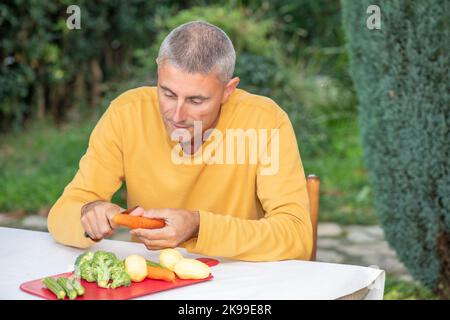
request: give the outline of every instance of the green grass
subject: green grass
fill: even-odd
[[[385,283],[384,300],[426,300],[437,299],[437,296],[435,295],[427,289],[420,285],[412,282],[404,281],[392,276],[387,276]]]
[[[33,125],[23,132],[1,136],[0,153],[0,182],[2,189],[0,196],[0,212],[23,210],[27,212],[35,212],[42,208],[49,208],[63,192],[65,186],[71,181],[77,170],[79,161],[86,150],[90,133],[94,125],[94,122],[75,123],[67,124],[59,128],[54,125],[49,121],[34,122]],[[124,203],[119,194],[118,201]]]
[[[327,128],[328,132],[329,141],[327,150],[315,156],[308,158],[308,154],[302,150],[302,159],[306,174],[314,173],[320,177],[321,183],[319,221],[331,221],[346,225],[351,224],[355,224],[370,225],[379,223],[378,218],[372,206],[372,194],[368,179],[368,174],[364,167],[362,159],[362,153],[357,122],[356,118],[340,121]]]

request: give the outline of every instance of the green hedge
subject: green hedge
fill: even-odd
[[[358,0],[343,0],[344,25],[349,42],[349,49],[351,56],[351,72],[359,99],[360,119],[365,160],[371,174],[377,208],[389,242],[414,277],[443,297],[450,298],[450,103],[448,69],[449,56],[448,43],[448,12],[445,1],[435,0],[410,1],[406,0]],[[381,30],[369,30],[366,26],[366,9],[374,3],[381,8]]]
[[[83,102],[89,107],[98,108],[101,96],[107,89],[107,82],[115,76],[122,78],[129,77],[134,63],[134,50],[149,46],[155,39],[155,16],[163,15],[165,11],[177,10],[176,1],[159,1],[135,0],[125,1],[115,0],[98,2],[85,0],[80,0],[75,3],[70,0],[50,1],[24,0],[13,0],[0,4],[0,28],[2,35],[0,42],[0,132],[21,127],[27,119],[40,118],[50,115],[55,118],[64,120],[70,110],[81,106]],[[81,13],[81,30],[69,30],[66,26],[66,19],[70,16],[66,11],[71,4],[79,5]]]
[[[50,115],[58,120],[70,120],[72,114],[79,118],[85,115],[84,111],[99,108],[99,100],[103,93],[109,90],[115,79],[135,78],[136,70],[144,70],[144,66],[153,61],[147,49],[162,39],[158,36],[176,15],[181,21],[184,14],[177,14],[184,9],[190,9],[183,17],[192,17],[201,11],[209,21],[226,27],[242,57],[238,60],[237,69],[240,73],[243,87],[269,96],[272,87],[282,82],[274,59],[313,59],[311,64],[324,70],[328,74],[342,78],[342,71],[346,64],[346,56],[337,52],[330,52],[328,47],[339,48],[342,44],[342,32],[339,24],[340,14],[340,5],[338,1],[321,0],[314,1],[304,0],[299,1],[235,0],[222,3],[218,7],[216,1],[206,0],[193,0],[187,1],[165,0],[152,1],[142,0],[113,0],[105,2],[58,0],[52,2],[12,0],[0,4],[0,29],[2,33],[0,44],[0,133],[14,129],[20,129],[26,121]],[[70,30],[66,28],[67,6],[77,4],[81,10],[81,30]],[[283,57],[272,55],[269,37],[283,44]]]

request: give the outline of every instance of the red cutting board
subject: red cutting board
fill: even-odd
[[[214,279],[211,273],[208,278],[196,280],[188,280],[176,279],[173,283],[161,280],[145,279],[144,281],[137,283],[133,283],[128,287],[121,287],[113,289],[107,289],[98,287],[96,283],[90,283],[81,279],[81,283],[85,288],[85,294],[76,298],[75,300],[124,300],[138,297],[166,290],[186,286]],[[42,278],[26,282],[20,285],[20,289],[28,293],[50,300],[57,300],[56,296],[42,284]],[[220,262],[216,259],[204,258],[199,258],[196,260],[199,260],[211,267],[216,265]],[[69,272],[51,276],[52,277],[69,277],[74,272]],[[68,300],[67,296],[65,299]]]

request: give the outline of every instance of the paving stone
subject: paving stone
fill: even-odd
[[[340,263],[344,262],[344,257],[336,251],[330,250],[319,250],[317,251],[316,260],[321,262],[336,263]]]
[[[347,240],[354,243],[370,243],[378,240],[376,236],[372,235],[371,233],[367,231],[367,227],[363,226],[350,226],[345,228],[345,230],[347,234]]]
[[[377,254],[376,255],[363,257],[363,260],[366,265],[367,266],[371,265],[375,265],[384,270],[390,274],[399,274],[403,275],[408,274],[408,272],[404,265],[397,259],[395,257],[391,257]]]
[[[325,249],[331,249],[338,248],[342,245],[340,241],[338,239],[322,238],[318,238],[317,241],[317,248],[320,249],[324,248]]]
[[[364,256],[372,254],[372,250],[368,250],[367,246],[366,246],[362,244],[345,244],[343,243],[341,247],[339,249],[347,255],[352,256]]]
[[[318,229],[317,233],[319,238],[326,237],[338,237],[342,235],[343,231],[342,227],[338,224],[334,223],[319,223],[318,225]]]
[[[48,218],[37,215],[32,215],[25,217],[21,222],[21,224],[24,228],[36,230],[47,230],[47,219]]]
[[[25,215],[25,211],[23,210],[15,210],[17,211],[6,213],[0,212],[0,226],[6,226],[17,221],[19,219]]]
[[[365,257],[365,256],[382,255],[393,257],[395,257],[395,252],[391,249],[389,247],[385,241],[373,243],[352,243],[350,242],[344,243],[338,248],[342,251],[347,255]]]
[[[380,226],[367,226],[366,228],[365,226],[365,231],[372,236],[378,239],[384,239],[384,231],[382,227]]]

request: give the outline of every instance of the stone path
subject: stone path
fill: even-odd
[[[365,266],[376,266],[384,270],[390,275],[394,275],[406,281],[413,281],[404,265],[399,261],[395,252],[389,245],[385,239],[383,229],[379,226],[361,226],[357,225],[341,226],[335,223],[320,223],[318,227],[317,261],[350,264]]]
[[[390,275],[394,275],[406,281],[412,281],[411,277],[404,266],[397,258],[395,251],[393,251],[385,240],[383,231],[380,226],[362,226],[356,225],[344,226],[334,223],[320,223],[318,228],[317,261],[358,265],[365,266],[377,266],[385,271]],[[47,231],[46,222],[46,217],[38,215],[29,215],[19,220],[8,220],[0,214],[0,225],[35,230]],[[126,229],[121,229],[111,238],[118,240],[129,240],[129,235]]]

